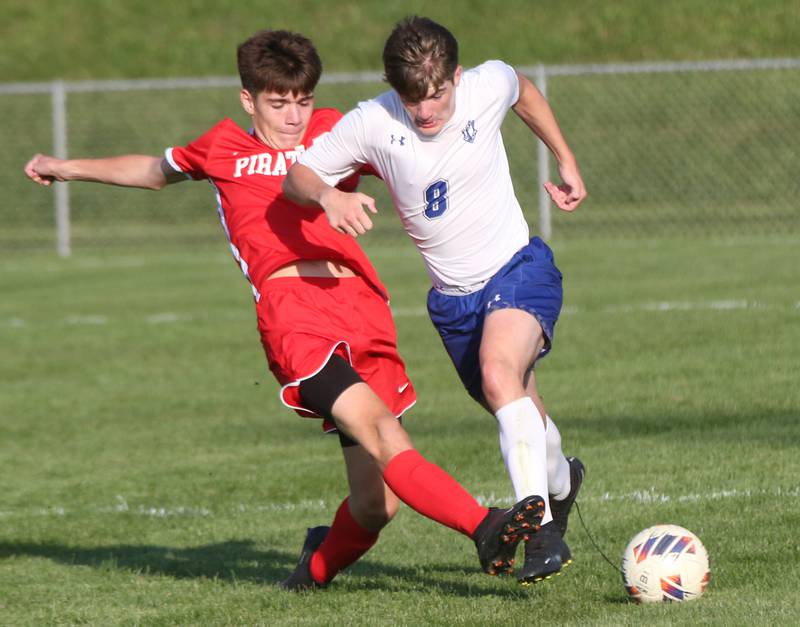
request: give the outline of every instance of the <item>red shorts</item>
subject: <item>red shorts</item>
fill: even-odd
[[[320,371],[333,354],[342,355],[396,416],[400,416],[416,402],[416,393],[407,376],[404,363],[398,354],[395,325],[388,305],[383,298],[360,277],[346,278],[287,277],[267,280],[256,308],[260,335],[270,368],[281,386],[280,397],[282,402],[302,416],[319,418],[318,414],[304,407],[299,392],[299,383]],[[332,431],[336,427],[325,420],[323,426],[324,431]]]

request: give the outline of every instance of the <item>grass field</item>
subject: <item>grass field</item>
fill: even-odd
[[[403,508],[376,547],[323,593],[295,597],[274,587],[294,564],[306,526],[328,523],[346,489],[336,440],[320,435],[314,422],[298,418],[279,404],[256,337],[249,291],[220,239],[217,246],[171,251],[96,250],[59,261],[47,253],[0,257],[0,443],[0,623],[12,625],[73,624],[527,624],[536,619],[558,624],[793,624],[799,621],[800,436],[797,347],[800,343],[800,272],[797,237],[568,242],[553,244],[566,280],[566,300],[553,354],[540,364],[539,379],[549,409],[560,425],[567,453],[581,456],[589,472],[579,503],[584,517],[601,547],[616,563],[630,536],[657,522],[675,522],[696,531],[710,551],[713,578],[706,596],[694,604],[641,607],[627,604],[619,577],[592,546],[574,515],[568,536],[577,560],[564,575],[531,590],[480,573],[470,541]],[[495,426],[462,392],[423,309],[427,280],[410,242],[367,239],[366,244],[393,295],[401,347],[421,399],[405,421],[417,446],[487,503],[509,503],[512,495],[498,451]]]
[[[664,0],[660,2],[575,0],[567,6],[556,0],[486,2],[481,0],[442,0],[434,4],[423,0],[362,0],[355,2],[304,0],[193,0],[188,6],[167,4],[153,0],[128,0],[122,3],[105,0],[74,0],[70,3],[5,0],[0,36],[0,82],[62,79],[222,75],[231,74],[235,46],[258,28],[288,28],[305,33],[315,40],[328,71],[379,68],[381,48],[392,24],[409,14],[427,15],[446,24],[460,40],[465,64],[474,64],[496,55],[515,64],[705,59],[800,56],[800,6],[790,0]]]
[[[328,524],[346,489],[338,443],[283,407],[259,346],[250,292],[228,254],[206,185],[182,185],[159,194],[70,184],[74,256],[55,258],[52,194],[25,181],[21,168],[32,153],[52,150],[49,94],[0,97],[0,188],[0,517],[0,625],[463,625],[552,623],[562,625],[791,625],[800,623],[800,478],[800,249],[796,134],[800,96],[795,70],[759,72],[561,77],[548,83],[548,95],[580,160],[591,196],[576,216],[554,215],[554,249],[566,279],[566,297],[554,352],[538,368],[541,391],[563,434],[566,453],[581,456],[589,471],[579,504],[594,538],[615,563],[632,534],[656,522],[674,522],[697,532],[711,554],[712,580],[706,596],[696,603],[641,607],[627,603],[618,573],[599,555],[574,515],[568,536],[576,561],[563,576],[531,590],[480,573],[471,542],[403,508],[372,551],[321,594],[295,596],[275,587],[295,563],[307,525]],[[459,38],[467,67],[494,56],[516,65],[800,57],[800,4],[785,0],[572,2],[458,0],[348,3],[307,0],[198,0],[174,5],[153,0],[49,2],[6,1],[0,31],[0,82],[234,75],[234,46],[260,27],[287,27],[313,36],[328,71],[377,70],[384,37],[395,20],[415,11],[445,22]],[[392,294],[402,350],[420,398],[405,422],[419,450],[451,472],[486,504],[508,504],[513,496],[500,458],[494,422],[465,395],[423,310],[428,278],[374,182],[365,183],[384,209],[365,245]],[[160,154],[165,146],[188,141],[226,114],[244,124],[234,89],[194,91],[69,94],[67,112],[69,155]],[[536,221],[535,146],[511,116],[505,136],[518,193],[533,225]],[[320,85],[318,103],[346,108],[382,89],[381,84]]]

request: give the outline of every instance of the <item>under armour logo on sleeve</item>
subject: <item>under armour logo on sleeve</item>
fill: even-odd
[[[397,137],[393,134],[391,134],[391,144],[399,143],[400,146],[404,146],[406,137],[402,136]]]

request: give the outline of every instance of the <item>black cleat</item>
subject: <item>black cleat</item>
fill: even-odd
[[[513,567],[517,545],[522,540],[535,533],[539,528],[545,510],[543,499],[536,494],[525,498],[506,510],[491,507],[485,518],[478,526],[473,535],[482,569],[487,573],[493,575],[513,572]]]
[[[311,558],[313,554],[325,540],[330,528],[327,526],[317,526],[308,530],[297,565],[292,573],[278,585],[285,590],[299,592],[312,590],[320,588],[324,588],[327,584],[319,584],[311,577],[310,564]]]
[[[526,541],[525,548],[525,560],[518,577],[519,584],[528,585],[547,579],[556,574],[561,574],[562,569],[572,562],[571,552],[561,536],[554,520],[542,526],[540,530]]]
[[[569,513],[580,489],[585,475],[585,468],[582,462],[578,459],[574,457],[567,458],[570,468],[570,491],[567,497],[562,500],[555,500],[550,494],[549,501],[550,507],[554,522],[561,536],[565,536],[567,528]]]

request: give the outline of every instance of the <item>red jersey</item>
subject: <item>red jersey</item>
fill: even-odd
[[[361,276],[387,300],[388,295],[375,270],[360,247],[352,237],[337,232],[330,226],[322,208],[299,206],[283,197],[281,186],[288,169],[302,152],[319,136],[329,131],[342,116],[336,109],[316,109],[312,114],[301,144],[290,150],[276,150],[263,143],[255,134],[247,133],[230,119],[226,118],[186,146],[167,148],[165,156],[173,168],[196,180],[207,179],[215,189],[218,203],[218,214],[236,260],[252,286],[257,302],[265,279],[279,268],[300,260],[330,260],[342,263]],[[340,186],[350,191],[357,185],[357,177]]]

